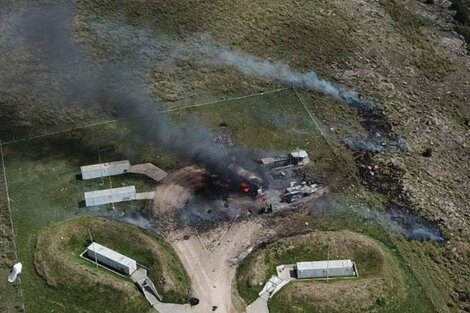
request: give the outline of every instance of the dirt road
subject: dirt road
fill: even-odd
[[[219,313],[234,313],[238,312],[235,308],[232,302],[232,283],[235,276],[236,266],[230,265],[229,261],[237,256],[251,246],[261,232],[262,226],[256,222],[251,221],[247,222],[237,223],[222,229],[217,229],[216,232],[220,233],[219,237],[215,242],[216,246],[210,247],[201,243],[205,241],[200,239],[196,236],[192,236],[187,240],[175,240],[172,244],[184,265],[190,276],[192,281],[193,295],[201,300],[199,305],[193,308],[193,312],[198,313],[207,313],[213,311]]]

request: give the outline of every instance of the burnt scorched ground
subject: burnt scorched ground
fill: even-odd
[[[307,174],[300,168],[294,167],[281,170],[273,170],[269,172],[269,187],[264,190],[262,194],[255,196],[241,190],[239,185],[233,186],[222,184],[202,170],[194,170],[195,167],[188,167],[177,171],[175,175],[170,174],[157,188],[152,214],[157,221],[168,231],[185,228],[191,231],[203,232],[219,227],[221,224],[235,220],[246,220],[258,214],[270,213],[293,209],[306,202],[311,202],[327,192],[326,183],[319,177]],[[286,189],[294,184],[299,186],[306,185],[318,185],[317,189],[310,195],[302,195],[291,201],[287,201],[284,196]],[[198,182],[192,185],[191,182]]]
[[[372,153],[365,151],[355,153],[357,165],[359,171],[361,183],[369,190],[382,194],[386,197],[385,212],[393,223],[404,230],[403,234],[409,239],[420,240],[429,240],[443,242],[444,238],[442,232],[439,228],[440,221],[434,220],[428,220],[424,217],[418,216],[416,210],[413,210],[413,205],[404,187],[403,178],[405,171],[398,163],[391,160],[384,162],[377,161]]]
[[[394,152],[410,152],[411,150],[409,145],[403,137],[403,136],[394,131],[392,124],[382,108],[378,104],[366,99],[361,99],[361,101],[353,101],[348,103],[352,108],[356,109],[362,125],[366,133],[360,138],[345,137],[340,140],[352,150],[361,151],[368,151],[373,153]]]

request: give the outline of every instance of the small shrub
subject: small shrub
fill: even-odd
[[[422,156],[425,157],[431,157],[432,155],[432,150],[431,148],[427,148],[423,153],[422,151]]]

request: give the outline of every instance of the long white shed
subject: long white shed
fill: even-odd
[[[135,271],[137,270],[137,262],[130,258],[106,247],[95,242],[92,242],[87,248],[86,254],[89,259],[93,261],[97,260],[96,261],[100,264],[108,267],[113,270],[127,275],[131,275]]]
[[[297,274],[297,278],[301,279],[304,278],[323,278],[327,277],[350,276],[356,276],[354,263],[350,260],[331,260],[327,261],[303,262],[297,262],[296,266]]]
[[[123,160],[121,161],[117,161],[106,163],[95,164],[91,165],[81,166],[81,171],[82,179],[85,180],[103,177],[118,175],[124,174],[130,171],[131,166],[129,160]]]
[[[86,208],[87,207],[101,205],[111,203],[123,202],[127,201],[136,200],[136,190],[135,186],[127,186],[123,187],[108,189],[87,192],[86,191],[84,195]]]

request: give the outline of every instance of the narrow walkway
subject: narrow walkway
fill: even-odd
[[[169,303],[163,303],[158,301],[152,306],[160,313],[189,313],[193,312],[190,305],[175,304]]]
[[[246,313],[269,313],[268,305],[267,302],[269,298],[269,294],[270,293],[266,292],[260,296],[246,308]]]
[[[149,177],[158,182],[160,181],[168,175],[167,172],[164,171],[153,164],[151,163],[145,163],[141,164],[131,165],[129,172],[132,173],[136,173],[145,175]]]
[[[136,196],[136,200],[153,200],[155,196],[155,192],[151,191],[153,192],[147,192],[137,193]]]
[[[155,301],[161,301],[162,299],[161,295],[158,292],[155,287],[153,283],[147,275],[147,270],[143,268],[138,268],[133,274],[132,272],[131,278],[139,287],[148,301],[149,301],[151,305],[154,305]]]
[[[286,280],[279,277],[280,276],[273,275],[265,284],[263,288],[259,294],[258,293],[259,297],[246,308],[246,313],[269,313],[267,301],[271,298],[291,280],[289,278]]]
[[[165,303],[161,302],[163,300],[161,296],[156,289],[152,281],[148,278],[147,274],[147,270],[143,268],[139,268],[131,275],[131,279],[137,284],[147,300],[151,305],[154,308],[160,313],[191,313],[191,309],[190,305],[186,305],[169,303]]]

